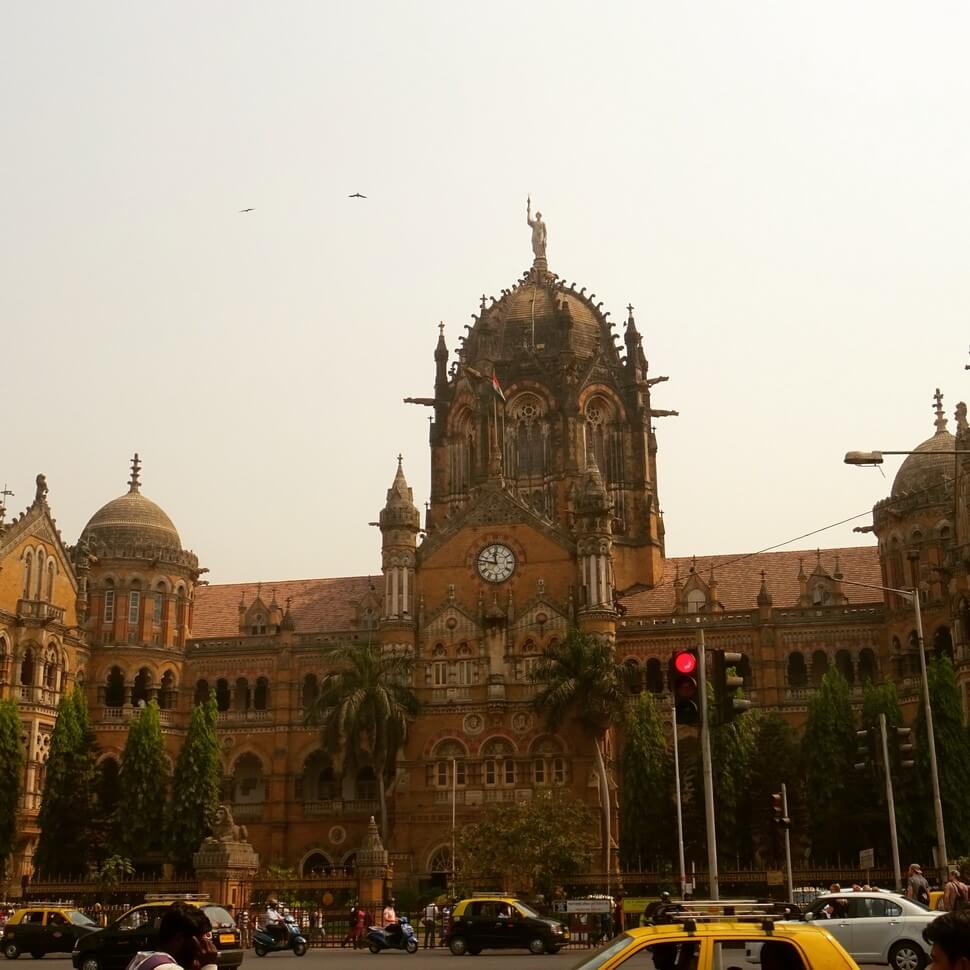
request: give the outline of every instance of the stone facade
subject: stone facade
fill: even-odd
[[[740,651],[748,695],[758,707],[780,711],[796,725],[803,723],[809,696],[830,663],[837,664],[860,694],[866,677],[896,679],[910,718],[915,714],[918,680],[911,642],[912,610],[902,598],[868,587],[920,585],[928,648],[949,652],[968,686],[969,466],[939,452],[970,446],[965,411],[958,408],[956,437],[948,433],[938,397],[935,434],[901,468],[891,496],[873,510],[878,546],[686,559],[666,558],[658,489],[656,419],[677,413],[653,408],[650,393],[665,378],[651,376],[631,306],[621,337],[587,289],[565,284],[539,260],[499,299],[485,300],[455,355],[437,338],[433,397],[407,399],[431,410],[431,493],[423,524],[400,460],[379,516],[381,547],[373,576],[209,586],[166,513],[142,494],[136,455],[128,491],[95,514],[71,551],[60,542],[41,486],[33,505],[0,535],[0,692],[20,698],[29,753],[18,871],[29,871],[44,757],[58,695],[75,680],[87,686],[109,793],[128,725],[148,699],[158,699],[167,743],[174,760],[194,701],[216,692],[228,801],[263,864],[289,864],[307,873],[351,861],[368,837],[370,816],[379,815],[373,771],[339,778],[321,755],[318,733],[305,717],[319,693],[323,644],[376,642],[415,658],[415,690],[423,705],[390,789],[391,825],[386,844],[397,882],[441,877],[450,867],[452,798],[459,827],[475,818],[482,805],[531,797],[538,788],[564,786],[594,806],[598,798],[591,747],[570,729],[550,735],[531,710],[531,672],[542,650],[574,626],[615,643],[617,656],[639,670],[641,685],[669,703],[665,671],[672,649],[692,642],[701,621],[709,649]]]

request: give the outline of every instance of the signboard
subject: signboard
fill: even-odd
[[[874,868],[874,848],[861,850],[859,854],[859,867],[862,869],[869,869]]]
[[[783,870],[767,870],[767,885],[772,886],[780,886],[785,884],[785,875]]]
[[[610,913],[612,910],[612,904],[610,899],[571,899],[566,901],[566,913]]]

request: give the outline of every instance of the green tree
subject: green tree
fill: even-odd
[[[671,755],[665,738],[664,729],[653,695],[644,691],[631,706],[624,721],[622,747],[619,761],[621,782],[620,797],[620,864],[625,870],[661,869],[671,864],[673,860],[670,832],[670,806],[673,801],[673,768]]]
[[[800,815],[798,808],[801,798],[801,781],[799,767],[799,747],[795,731],[778,713],[758,714],[754,722],[753,745],[756,755],[751,762],[748,780],[748,800],[750,807],[750,825],[755,859],[761,858],[764,864],[778,869],[784,858],[783,832],[773,821],[772,795],[780,792],[782,783],[786,784],[790,818]]]
[[[837,668],[831,666],[823,677],[819,688],[810,700],[807,721],[802,743],[802,761],[806,795],[811,805],[808,824],[814,862],[820,864],[851,857],[858,850],[856,812],[858,787],[854,767],[856,747],[855,726],[849,685]]]
[[[93,789],[95,748],[84,699],[79,689],[61,697],[52,736],[38,821],[40,835],[34,857],[34,864],[38,871],[50,875],[79,875],[85,873],[92,851],[90,835],[94,809]]]
[[[592,745],[600,791],[601,819],[601,838],[604,872],[610,872],[612,832],[610,787],[604,750],[608,731],[622,722],[629,697],[629,669],[616,662],[612,644],[606,640],[593,637],[574,629],[564,639],[547,648],[534,669],[533,680],[538,686],[533,706],[545,719],[549,730],[556,731],[566,720],[577,723]]]
[[[216,727],[218,719],[216,701],[211,695],[208,700],[194,707],[190,718],[185,741],[180,751],[175,765],[167,825],[167,841],[170,858],[180,871],[191,871],[192,856],[199,848],[209,829],[219,803],[222,776]]]
[[[144,707],[140,708],[138,717],[131,723],[122,755],[119,777],[119,804],[123,808],[118,814],[115,840],[116,854],[136,861],[144,858],[147,853],[161,849],[163,844],[168,773],[157,703],[153,699]]]
[[[963,722],[961,699],[953,665],[947,655],[929,659],[927,670],[930,699],[932,706],[935,744],[937,754],[940,790],[946,833],[948,854],[952,857],[964,856],[970,849],[970,802],[967,797],[970,787],[970,740]],[[936,842],[925,713],[925,704],[921,701],[914,731],[914,744],[917,756],[915,786],[917,794],[916,801],[920,814],[917,824],[933,846]]]
[[[550,896],[558,885],[588,868],[592,854],[581,835],[592,826],[594,814],[585,804],[566,792],[546,790],[537,792],[533,799],[521,802],[495,804],[486,809],[476,823],[463,829],[458,846],[459,880],[470,887],[497,879],[508,892],[540,892]]]
[[[323,749],[332,761],[338,775],[369,765],[374,771],[378,786],[382,838],[388,838],[386,785],[394,776],[398,756],[406,740],[410,721],[419,713],[420,705],[410,686],[413,664],[410,657],[386,652],[380,643],[333,645],[324,650],[324,659],[334,666],[322,679],[319,698],[313,716],[320,723]]]
[[[0,700],[0,777],[5,781],[0,787],[0,884],[5,877],[7,860],[14,848],[19,797],[21,792],[25,758],[20,736],[22,730],[18,706],[12,699]]]

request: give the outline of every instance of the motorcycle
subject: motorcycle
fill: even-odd
[[[278,952],[292,949],[294,955],[302,957],[307,952],[308,944],[292,916],[286,916],[281,923],[276,925],[285,929],[285,934],[278,936],[261,927],[255,930],[253,940],[254,950],[257,956],[263,957],[272,952]]]
[[[399,918],[400,933],[389,939],[385,929],[379,926],[370,926],[366,935],[366,941],[372,954],[376,954],[385,949],[406,950],[410,955],[418,951],[418,941],[414,929],[405,915]]]

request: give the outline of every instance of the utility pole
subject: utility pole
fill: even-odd
[[[719,901],[719,889],[717,855],[716,831],[714,811],[713,776],[711,759],[710,730],[708,715],[706,662],[704,632],[702,627],[699,631],[698,651],[700,710],[700,730],[702,753],[708,852],[710,899]]]
[[[886,717],[884,713],[880,713],[879,718],[881,738],[883,764],[885,775],[886,794],[890,828],[892,855],[895,884],[897,891],[901,890],[902,884],[894,802],[894,797],[889,758]]]
[[[686,877],[683,826],[680,771],[679,764],[679,746],[676,703],[676,698],[673,699],[672,708],[673,751],[675,774],[675,796],[677,823],[680,882],[680,898],[684,900],[686,893]]]
[[[784,837],[786,861],[787,880],[788,892],[788,901],[793,903],[794,899],[793,876],[791,858],[790,833],[790,818],[787,797],[787,788],[785,783],[781,783],[781,788],[783,815],[784,820],[788,823],[784,828]]]

